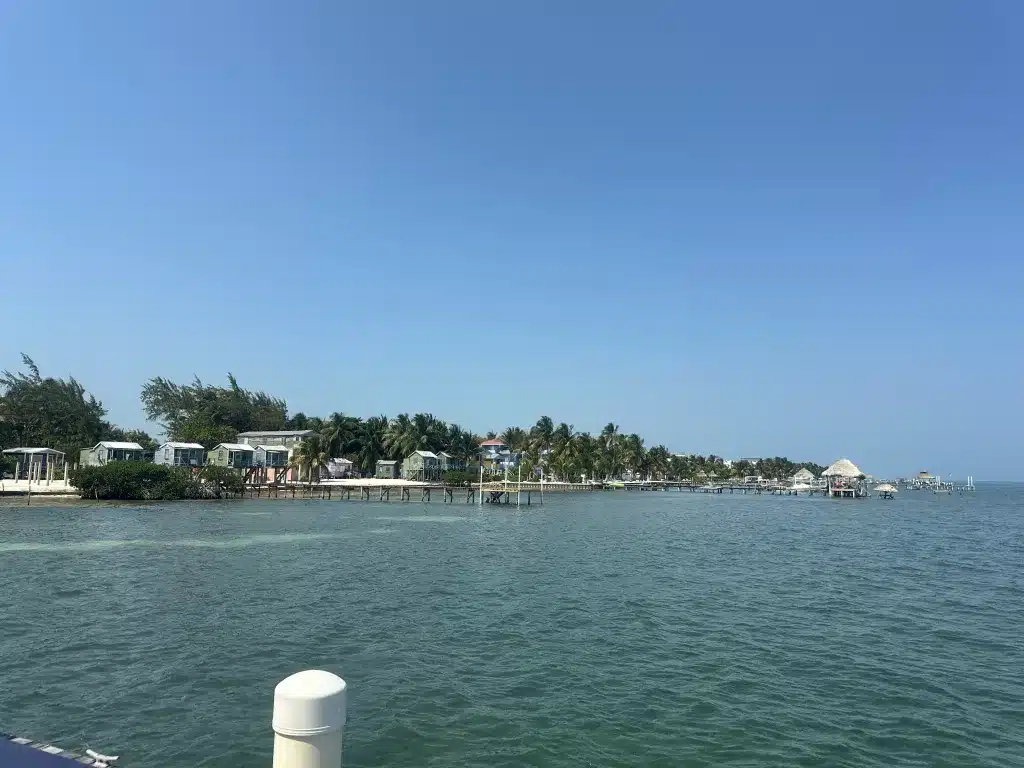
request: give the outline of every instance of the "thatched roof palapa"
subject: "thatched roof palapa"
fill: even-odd
[[[831,477],[858,478],[864,476],[864,473],[852,462],[844,457],[835,462],[822,473],[822,477]]]
[[[792,481],[805,482],[815,480],[815,475],[811,471],[806,468],[802,468],[794,474]]]
[[[896,493],[898,489],[893,485],[888,483],[884,483],[879,485],[875,488],[875,491],[881,493]]]

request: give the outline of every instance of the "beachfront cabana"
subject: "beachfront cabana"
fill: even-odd
[[[289,466],[290,454],[290,449],[283,445],[258,445],[254,451],[253,460],[254,465],[262,467],[279,469]]]
[[[822,478],[826,480],[827,494],[832,497],[853,498],[861,498],[868,495],[867,490],[862,486],[865,475],[853,462],[845,458],[841,458],[828,467],[822,474]]]
[[[828,467],[822,474],[822,477],[828,479],[835,479],[839,478],[848,479],[861,479],[866,475],[851,461],[845,458],[841,458]]]
[[[220,443],[208,452],[207,463],[212,466],[224,466],[236,468],[248,468],[253,466],[255,451],[255,446],[238,443]]]
[[[342,479],[356,477],[358,476],[356,471],[354,462],[348,459],[343,458],[331,458],[328,464],[327,471],[330,479]]]
[[[154,454],[154,463],[169,466],[202,467],[205,461],[205,450],[202,444],[186,442],[166,442],[159,447]]]
[[[145,450],[138,442],[112,441],[101,441],[91,448],[85,449],[80,452],[80,466],[102,466],[109,463],[119,461],[145,461]]]
[[[64,452],[44,447],[17,447],[3,450],[3,454],[15,459],[14,480],[27,480],[31,482],[49,482],[56,479],[60,473],[66,481],[67,466]]]
[[[403,478],[410,480],[435,480],[439,478],[440,472],[440,459],[434,452],[422,450],[416,450],[403,461]]]
[[[376,467],[375,477],[381,479],[397,479],[398,463],[396,460],[377,460]]]

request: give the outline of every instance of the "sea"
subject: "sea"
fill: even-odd
[[[333,671],[348,682],[345,766],[437,766],[809,766],[891,768],[895,766],[1024,766],[1024,484],[980,484],[972,495],[904,491],[891,501],[669,492],[552,494],[528,507],[407,502],[276,500],[116,505],[5,502],[0,508],[0,730],[69,748],[119,754],[126,768],[270,766],[273,689],[287,675],[309,668]]]

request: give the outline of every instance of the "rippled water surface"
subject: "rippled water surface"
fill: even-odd
[[[350,683],[345,766],[1023,766],[1024,751],[1024,486],[989,485],[972,497],[903,493],[893,502],[666,493],[613,493],[552,497],[544,508],[290,500],[147,506],[0,507],[0,729],[78,749],[86,744],[127,755],[128,766],[266,766],[270,764],[272,690],[280,679],[305,667],[334,670]]]

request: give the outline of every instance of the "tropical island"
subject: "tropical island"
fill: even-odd
[[[359,417],[336,411],[324,417],[289,413],[286,400],[260,390],[244,389],[230,373],[226,387],[206,384],[198,378],[183,384],[157,376],[142,384],[140,398],[146,418],[161,425],[166,437],[163,445],[142,429],[125,429],[107,422],[104,404],[75,378],[44,377],[31,358],[23,356],[23,371],[4,370],[0,378],[0,450],[39,445],[68,457],[86,457],[100,443],[139,448],[107,452],[114,460],[92,463],[83,459],[71,474],[72,485],[89,498],[191,498],[235,493],[257,460],[236,449],[241,458],[226,462],[214,460],[225,446],[239,448],[240,435],[300,434],[276,466],[294,468],[309,482],[322,478],[336,465],[354,477],[377,477],[383,464],[400,477],[403,465],[416,464],[420,479],[467,485],[481,472],[493,477],[513,467],[517,475],[567,482],[634,479],[701,482],[758,475],[768,478],[790,478],[804,468],[818,476],[825,467],[814,462],[795,462],[783,457],[730,460],[714,455],[672,453],[665,445],[647,446],[640,434],[625,433],[611,421],[594,435],[543,415],[533,424],[479,433],[424,413]],[[190,446],[191,461],[161,465],[158,453],[167,446]],[[11,456],[3,456],[0,468],[7,476],[20,470]],[[417,457],[444,457],[425,470]]]

